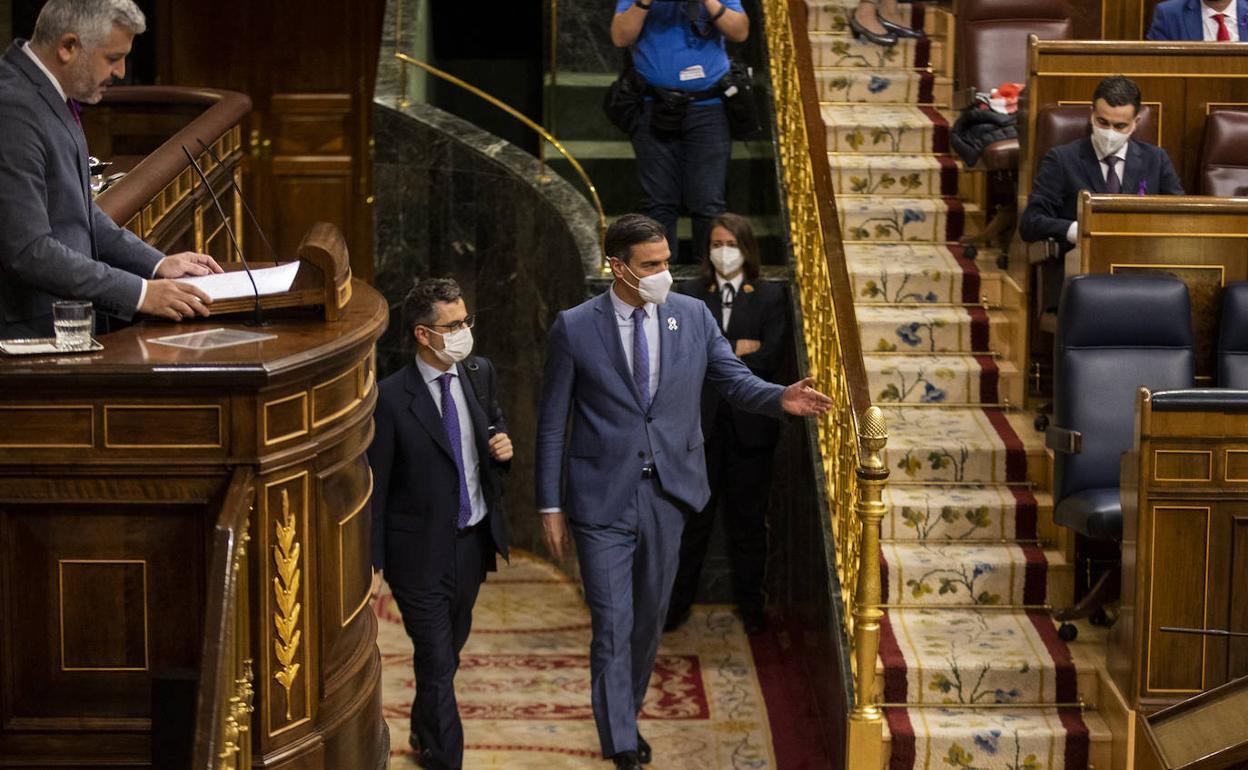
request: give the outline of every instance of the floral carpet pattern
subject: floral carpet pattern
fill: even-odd
[[[904,17],[928,35],[885,49],[852,39],[846,21],[858,0],[807,0],[807,23],[841,231],[873,402],[884,406],[890,436],[885,458],[891,472],[881,533],[884,614],[876,681],[887,718],[889,770],[1074,770],[1110,765],[1109,731],[1098,714],[1074,706],[1095,691],[1095,671],[1082,670],[1056,632],[1048,607],[1068,604],[1073,592],[1072,569],[1043,534],[1050,519],[1049,460],[1024,404],[1024,378],[1008,358],[1012,329],[1001,306],[1010,281],[996,266],[996,254],[969,250],[959,242],[982,228],[984,214],[969,194],[971,172],[949,153],[953,13],[947,4],[902,4]]]
[[[483,587],[474,612],[474,624],[455,683],[466,743],[464,766],[473,770],[591,768],[610,766],[600,758],[590,702],[588,648],[591,622],[577,586],[552,565],[527,554],[513,551],[511,564],[490,575]],[[728,608],[697,606],[691,619],[679,630],[664,636],[639,727],[653,747],[656,766],[696,770],[760,770],[777,767],[768,717],[750,646],[739,620]],[[391,729],[391,769],[416,768],[408,740],[410,706],[414,693],[410,643],[387,587],[376,602],[383,667],[383,712]]]

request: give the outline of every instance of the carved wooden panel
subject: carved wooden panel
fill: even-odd
[[[1206,571],[1212,511],[1209,506],[1156,505],[1153,509],[1153,525],[1150,546],[1153,555],[1152,580],[1149,595],[1149,653],[1146,662],[1146,688],[1151,693],[1195,693],[1204,690],[1207,640],[1201,637],[1160,632],[1160,626],[1205,627],[1209,588]],[[1166,590],[1159,590],[1155,584],[1164,579]]]
[[[94,446],[93,410],[92,405],[42,404],[38,405],[0,407],[0,448],[9,449],[34,448],[89,448]]]

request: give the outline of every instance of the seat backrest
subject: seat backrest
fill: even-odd
[[[1054,388],[1054,425],[1082,433],[1082,451],[1078,454],[1055,453],[1055,503],[1084,490],[1119,486],[1120,454],[1133,446],[1135,390],[1144,385],[1152,390],[1191,388],[1194,382],[1194,357],[1188,289],[1180,279],[1167,275],[1123,275],[1083,274],[1067,280],[1059,303]]]
[[[1037,166],[1046,153],[1053,147],[1079,139],[1089,134],[1090,126],[1090,108],[1086,104],[1070,105],[1057,105],[1047,104],[1040,107],[1037,117],[1035,141],[1037,146],[1035,155]],[[1151,108],[1147,105],[1141,105],[1140,122],[1133,135],[1134,139],[1147,143],[1156,144],[1157,132]]]
[[[1071,39],[1073,29],[1065,0],[958,0],[956,12],[956,39],[958,43],[958,87],[987,91],[1005,82],[1026,83],[1027,37],[1032,33],[1045,40]]]
[[[1225,388],[1248,389],[1248,282],[1236,282],[1228,285],[1223,293],[1218,345],[1217,379],[1219,386]]]
[[[1206,119],[1201,155],[1199,188],[1202,195],[1229,197],[1244,194],[1240,191],[1248,185],[1248,112],[1225,110],[1214,110]]]

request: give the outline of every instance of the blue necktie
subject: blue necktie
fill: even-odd
[[[468,525],[472,515],[471,502],[467,488],[462,447],[462,440],[458,412],[451,392],[452,374],[446,373],[438,377],[441,387],[442,420],[451,447],[459,478],[459,502],[457,518],[457,527],[462,529]]]
[[[648,411],[650,403],[650,367],[648,345],[644,325],[646,315],[643,308],[636,308],[632,314],[634,329],[632,350],[633,358],[633,380],[639,394],[643,411]]]

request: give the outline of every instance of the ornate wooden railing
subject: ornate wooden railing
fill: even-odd
[[[249,770],[252,765],[251,717],[254,697],[249,615],[249,527],[254,504],[253,470],[240,467],[232,475],[213,534],[207,600],[206,634],[202,650],[192,770]]]
[[[855,669],[853,710],[849,727],[849,751],[853,766],[878,768],[882,735],[881,712],[874,704],[874,681],[880,619],[879,524],[885,512],[881,494],[889,473],[881,455],[888,437],[882,411],[871,404],[849,277],[845,262],[807,32],[805,0],[764,0],[764,19],[776,117],[776,140],[779,152],[809,372],[834,401],[834,408],[818,419],[818,436],[828,508],[831,515],[841,599],[846,610],[843,625]]]

